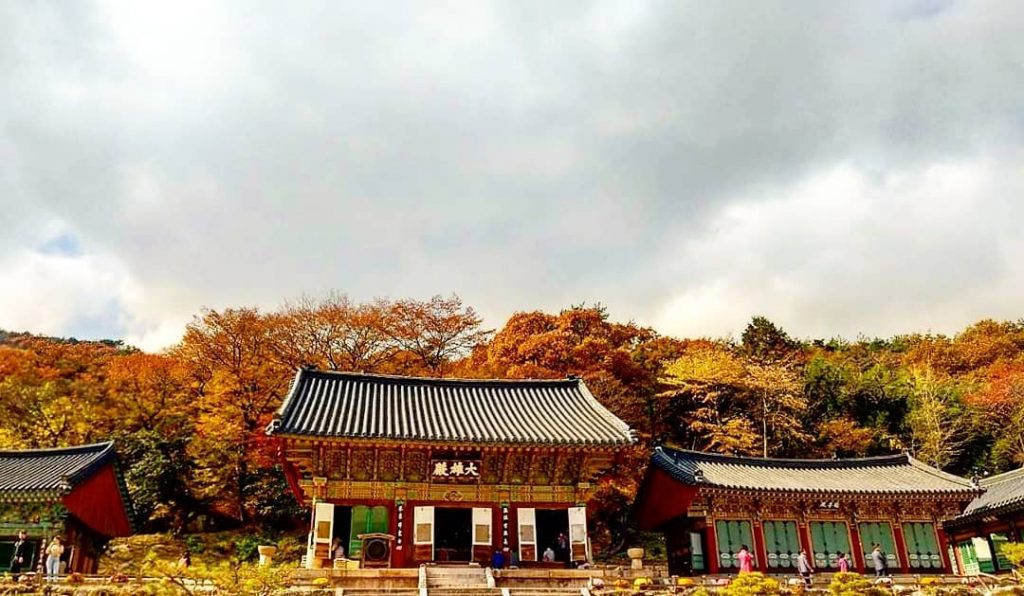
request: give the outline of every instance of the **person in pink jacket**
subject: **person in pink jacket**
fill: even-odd
[[[849,560],[846,553],[839,553],[837,560],[837,565],[840,572],[845,573],[849,571]]]
[[[753,556],[746,545],[742,545],[735,558],[739,561],[739,573],[748,573],[753,571]]]

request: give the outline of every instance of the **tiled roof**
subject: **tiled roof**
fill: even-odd
[[[827,493],[965,493],[977,492],[969,480],[940,471],[904,454],[887,456],[847,459],[821,460],[738,457],[659,447],[651,458],[653,464],[684,484],[714,487],[762,490],[778,490]]]
[[[113,442],[62,448],[29,450],[0,450],[0,497],[34,495],[61,494],[90,476],[95,471],[114,457]]]
[[[987,515],[994,515],[1011,510],[1024,510],[1024,468],[1015,470],[980,480],[981,487],[985,490],[983,494],[974,499],[957,520],[966,519],[973,519]]]
[[[490,443],[585,445],[623,445],[633,441],[632,431],[594,398],[581,380],[573,378],[562,380],[474,380],[421,378],[334,372],[300,369],[289,394],[268,430],[268,434],[353,438]]]

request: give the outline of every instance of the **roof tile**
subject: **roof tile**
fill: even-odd
[[[478,380],[421,378],[300,369],[289,393],[267,433],[331,437],[492,443],[586,445],[625,445],[634,440],[632,431],[594,398],[581,380],[573,378],[562,380]]]
[[[659,447],[652,458],[652,463],[685,484],[729,488],[760,490],[780,490],[827,493],[895,493],[978,492],[969,480],[933,468],[905,454],[875,457],[828,460],[739,457]]]

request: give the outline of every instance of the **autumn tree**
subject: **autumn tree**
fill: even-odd
[[[389,372],[400,348],[390,327],[392,304],[382,298],[366,303],[356,303],[344,294],[333,292],[321,298],[304,297],[287,303],[270,321],[275,328],[273,349],[276,356],[283,363],[293,368],[308,365],[330,370],[377,372]]]
[[[940,468],[948,467],[959,454],[964,442],[965,423],[961,415],[958,400],[958,387],[948,379],[940,378],[931,369],[916,369],[911,372],[912,389],[911,408],[907,421],[911,432],[911,446],[915,456],[930,465]]]
[[[252,464],[260,456],[254,448],[262,444],[263,430],[287,390],[295,371],[274,357],[275,333],[271,318],[254,308],[238,308],[221,311],[207,310],[187,326],[182,342],[173,352],[189,369],[199,405],[196,441],[192,444],[198,466],[197,479],[209,496],[224,492],[231,496],[235,513],[245,522],[251,514],[245,506],[249,490],[263,471]]]
[[[427,300],[406,299],[393,302],[387,309],[385,328],[400,350],[413,356],[414,360],[427,373],[434,376],[444,376],[453,360],[466,355],[475,347],[487,341],[492,332],[481,329],[482,320],[472,307],[465,306],[457,295],[445,297],[437,295]]]

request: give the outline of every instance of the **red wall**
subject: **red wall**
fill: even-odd
[[[129,536],[132,532],[131,523],[126,510],[126,506],[121,496],[115,472],[112,466],[108,464],[72,490],[63,500],[65,507],[86,526],[105,537]]]

